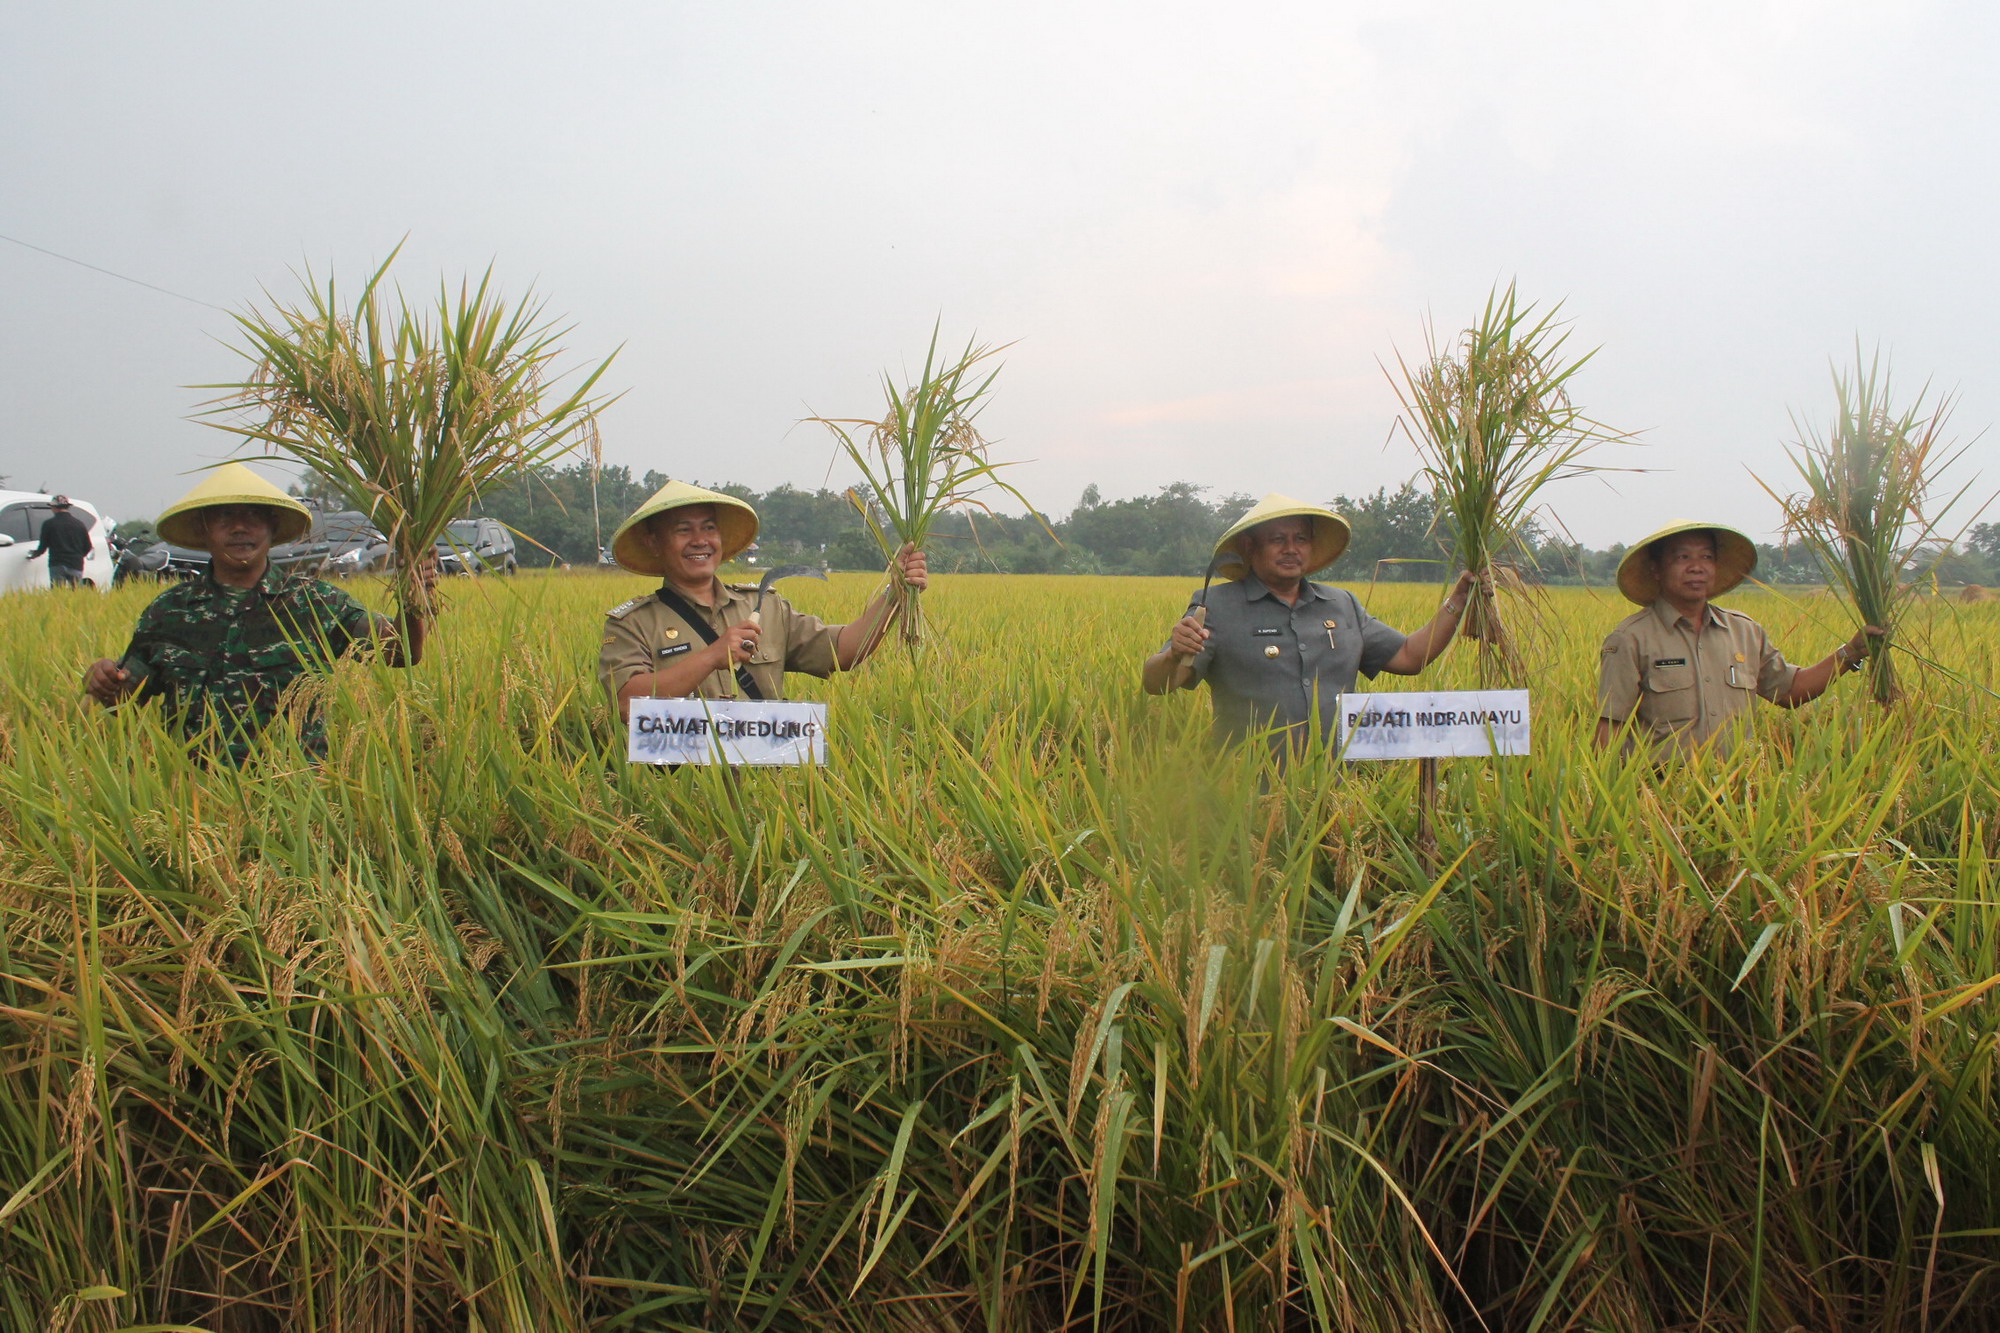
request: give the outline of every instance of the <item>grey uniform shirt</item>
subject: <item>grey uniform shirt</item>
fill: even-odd
[[[1210,687],[1216,737],[1230,740],[1269,726],[1294,726],[1307,723],[1317,703],[1323,736],[1337,718],[1337,696],[1354,688],[1358,674],[1374,678],[1401,648],[1407,636],[1370,616],[1352,593],[1327,585],[1305,582],[1294,605],[1288,606],[1252,574],[1210,587],[1208,595],[1207,644],[1190,662],[1193,674],[1187,684],[1205,680]],[[1191,614],[1199,596],[1190,599]]]

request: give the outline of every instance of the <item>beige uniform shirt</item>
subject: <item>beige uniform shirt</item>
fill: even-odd
[[[1602,649],[1598,695],[1600,717],[1621,724],[1634,715],[1658,752],[1684,753],[1704,744],[1726,753],[1755,695],[1774,701],[1790,693],[1798,668],[1786,662],[1757,623],[1746,615],[1709,604],[1701,633],[1664,598],[1620,623],[1607,638]]]
[[[701,651],[707,646],[698,632],[652,593],[617,606],[607,614],[597,671],[615,710],[620,689],[631,677],[670,665],[681,654]],[[784,597],[772,591],[763,599],[759,645],[747,668],[767,701],[783,699],[783,673],[800,672],[824,678],[836,671],[835,642],[839,629],[794,609]],[[721,584],[713,608],[694,607],[718,635],[726,628],[748,620],[755,604],[755,588]],[[728,699],[743,697],[731,669],[724,667],[705,676],[690,697]]]

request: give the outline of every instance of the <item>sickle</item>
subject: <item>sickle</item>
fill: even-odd
[[[764,597],[774,583],[780,579],[792,577],[811,577],[825,581],[827,576],[824,570],[810,565],[796,564],[770,568],[762,575],[756,591],[755,603],[750,618],[750,622],[761,625],[761,609]]]
[[[1240,563],[1240,557],[1233,551],[1218,552],[1210,562],[1205,573],[1204,583],[1195,609],[1191,614],[1198,627],[1205,627],[1207,607],[1206,602],[1207,594],[1212,580],[1221,567],[1227,564]]]

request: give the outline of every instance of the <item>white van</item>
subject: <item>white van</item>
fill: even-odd
[[[0,593],[48,588],[50,581],[47,555],[31,560],[27,556],[39,542],[42,524],[53,512],[50,494],[0,490]],[[84,563],[84,583],[106,592],[112,585],[114,561],[108,540],[112,522],[103,518],[90,503],[71,497],[72,512],[90,528],[91,550]]]

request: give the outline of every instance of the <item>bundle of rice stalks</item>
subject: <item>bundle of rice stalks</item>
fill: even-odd
[[[1953,404],[1949,395],[1931,401],[1928,384],[1906,409],[1892,408],[1890,377],[1878,353],[1864,361],[1858,344],[1853,369],[1832,371],[1837,404],[1833,421],[1822,431],[1793,417],[1798,438],[1788,453],[1806,489],[1781,496],[1759,477],[1759,484],[1784,507],[1787,530],[1811,552],[1833,590],[1851,604],[1859,623],[1888,630],[1890,641],[1914,588],[1903,582],[1903,572],[1918,549],[1933,537],[1941,515],[1966,494],[1963,488],[1939,506],[1930,503],[1937,476],[1959,458],[1965,447],[1947,443],[1942,436]],[[1866,659],[1872,697],[1885,707],[1901,696],[1886,644]]]
[[[241,382],[202,386],[227,391],[206,414],[211,425],[270,447],[267,459],[302,463],[338,491],[349,506],[368,514],[393,548],[398,597],[405,609],[428,620],[434,611],[432,594],[419,574],[452,520],[466,514],[482,491],[514,480],[582,445],[596,452],[595,414],[608,400],[589,396],[612,359],[607,357],[567,394],[545,402],[565,329],[543,319],[543,304],[531,296],[511,307],[493,291],[490,267],[475,286],[463,281],[455,297],[441,282],[434,313],[413,308],[397,291],[392,308],[383,287],[395,251],[363,286],[351,309],[343,307],[333,278],[320,285],[308,270],[305,301],[237,316],[251,373]]]
[[[1630,439],[1590,418],[1569,397],[1569,381],[1595,352],[1564,360],[1569,333],[1558,305],[1538,317],[1534,304],[1520,304],[1513,284],[1491,293],[1479,320],[1446,346],[1427,328],[1425,359],[1414,367],[1397,354],[1400,377],[1390,376],[1403,410],[1397,424],[1419,451],[1436,498],[1437,523],[1451,532],[1459,565],[1479,575],[1509,569],[1507,558],[1532,561],[1522,536],[1538,509],[1534,498],[1548,483],[1603,470],[1577,461],[1598,443]],[[1480,642],[1480,676],[1490,684],[1519,680],[1521,662],[1493,591],[1507,579],[1481,579],[1467,609],[1462,632]]]
[[[888,408],[882,419],[811,417],[834,433],[841,450],[862,474],[863,486],[846,491],[887,560],[893,592],[892,617],[900,622],[905,645],[915,648],[922,640],[919,590],[904,584],[896,555],[906,544],[922,549],[938,516],[957,507],[992,513],[981,493],[997,490],[1013,498],[1038,518],[1042,517],[1017,489],[999,478],[998,471],[1009,464],[990,461],[987,442],[976,428],[976,418],[984,409],[999,367],[982,370],[982,364],[1006,348],[969,344],[954,361],[940,357],[937,329],[935,325],[922,370],[915,383],[901,389],[886,371],[882,379]]]

